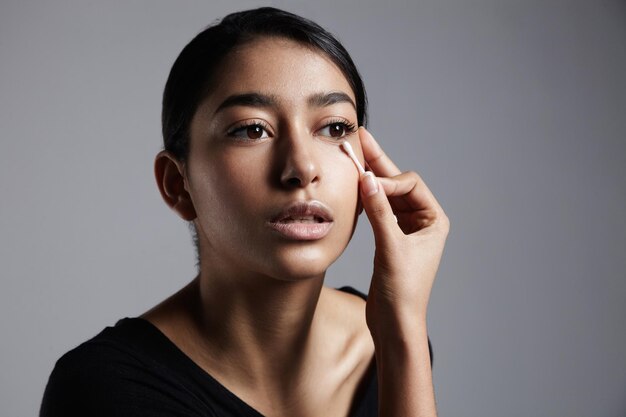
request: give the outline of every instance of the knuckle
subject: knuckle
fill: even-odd
[[[407,171],[403,173],[410,179],[416,182],[422,182],[422,179],[418,173],[414,171]]]
[[[372,206],[371,210],[372,214],[376,216],[376,217],[380,217],[384,216],[386,211],[384,206],[381,204],[376,204]]]
[[[377,155],[372,157],[369,161],[371,164],[375,164],[376,163],[387,156],[386,155],[381,149]]]
[[[449,217],[443,212],[441,212],[438,216],[438,222],[440,225],[441,229],[447,233],[450,229],[451,223]]]

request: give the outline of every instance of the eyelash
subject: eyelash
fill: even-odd
[[[324,125],[322,129],[335,125],[339,125],[343,127],[346,133],[340,137],[325,136],[338,141],[356,132],[356,125],[352,123],[345,119],[333,119]],[[247,121],[235,127],[227,132],[227,135],[231,137],[236,137],[238,133],[248,128],[257,126],[263,129],[267,134],[268,126],[265,122],[252,120],[254,121]],[[241,140],[248,141],[252,141],[261,139],[251,139],[247,138]]]
[[[334,125],[342,125],[345,131],[345,134],[338,138],[333,138],[337,140],[338,140],[342,139],[347,136],[356,132],[356,125],[344,119],[331,119],[331,121],[323,126],[323,128],[325,128]]]
[[[227,136],[232,137],[236,137],[238,132],[240,132],[250,127],[258,126],[262,128],[266,133],[268,129],[268,124],[261,121],[256,121],[247,121],[243,122],[235,127],[231,129],[227,132]],[[250,141],[257,140],[259,139],[251,139],[248,138],[240,140],[246,140]]]

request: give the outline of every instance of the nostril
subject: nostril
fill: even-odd
[[[291,186],[299,186],[301,182],[298,178],[294,177],[287,179],[287,184]]]
[[[283,186],[290,187],[304,187],[319,180],[316,170],[312,165],[306,168],[298,169],[298,167],[293,167],[290,169],[285,169],[281,178],[281,182]]]

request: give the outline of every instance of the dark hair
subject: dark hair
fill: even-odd
[[[170,72],[164,91],[162,113],[162,130],[165,149],[172,152],[179,160],[186,161],[189,147],[189,126],[200,102],[209,92],[214,72],[224,57],[235,47],[261,36],[277,36],[296,41],[319,50],[327,55],[341,70],[354,92],[356,99],[358,125],[365,125],[367,101],[364,86],[358,71],[347,51],[338,40],[316,23],[291,13],[271,7],[263,7],[229,14],[217,24],[210,26],[200,33],[181,51]]]

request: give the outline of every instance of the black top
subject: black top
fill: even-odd
[[[263,416],[222,385],[187,356],[156,327],[143,318],[127,318],[120,319],[113,327],[107,327],[96,336],[63,355],[56,363],[46,387],[40,411],[40,417],[67,417],[78,416],[107,417],[126,416],[130,417],[199,416],[232,417],[236,416],[257,417]],[[365,417],[376,416],[378,407],[376,366],[374,358],[355,394],[355,399],[350,413],[350,417]],[[345,286],[338,289],[366,299],[366,295],[351,287]]]

